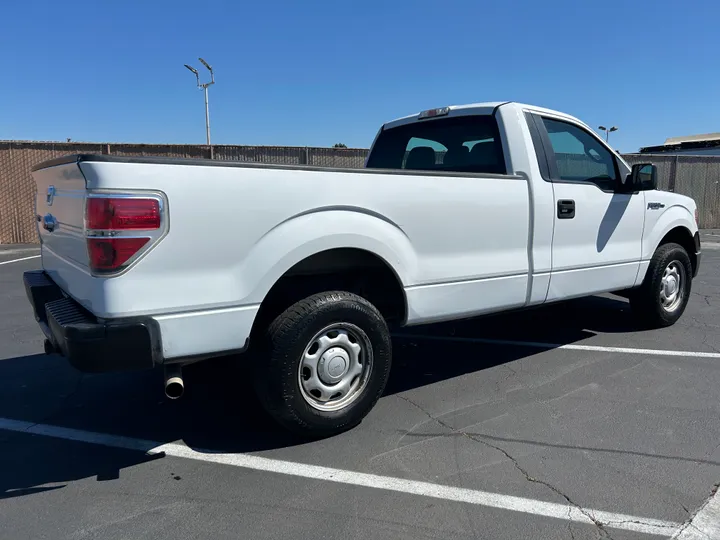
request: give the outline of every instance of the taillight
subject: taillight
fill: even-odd
[[[98,271],[114,271],[120,268],[144,246],[149,242],[150,238],[88,238],[87,243],[91,269]]]
[[[696,207],[695,212],[695,217],[696,225],[699,225],[699,217],[698,210]]]
[[[155,199],[135,198],[106,198],[95,197],[87,199],[87,228],[99,230],[127,230],[158,229],[160,225],[160,208],[159,201]]]
[[[93,272],[105,274],[115,273],[123,269],[162,236],[162,206],[160,197],[124,196],[120,197],[111,195],[93,194],[86,200],[85,230],[90,268]]]

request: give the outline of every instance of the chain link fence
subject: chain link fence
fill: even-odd
[[[34,208],[35,186],[31,176],[31,168],[40,162],[65,155],[79,153],[107,154],[121,156],[154,156],[172,158],[183,157],[259,163],[303,165],[333,168],[363,168],[367,153],[367,149],[295,147],[233,146],[126,144],[1,141],[0,146],[0,244],[37,243],[36,224],[34,220]],[[697,202],[701,228],[720,228],[720,156],[671,156],[659,154],[628,154],[623,156],[630,163],[652,162],[658,166],[659,188],[691,196]]]

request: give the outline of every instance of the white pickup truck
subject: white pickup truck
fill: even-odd
[[[46,352],[60,352],[80,371],[103,372],[163,367],[168,397],[179,397],[183,392],[182,366],[202,359],[245,352],[237,361],[252,362],[257,394],[268,411],[285,427],[312,436],[327,436],[358,424],[382,395],[391,367],[391,325],[414,325],[475,316],[606,292],[626,294],[642,323],[656,327],[673,324],[684,312],[701,258],[695,201],[687,197],[657,190],[656,171],[652,164],[630,166],[577,118],[544,108],[509,102],[443,107],[389,122],[380,128],[363,169],[353,170],[197,160],[75,155],[44,162],[33,170],[43,270],[24,274],[25,288],[46,339]]]

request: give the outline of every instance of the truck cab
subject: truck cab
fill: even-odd
[[[516,175],[526,178],[531,197],[529,229],[529,279],[526,306],[602,292],[635,288],[643,282],[653,254],[662,240],[672,238],[685,248],[691,261],[693,276],[699,267],[700,251],[695,202],[690,197],[657,190],[657,171],[651,163],[632,167],[586,124],[571,115],[518,102],[474,104],[433,109],[387,123],[378,132],[366,162],[369,168],[419,168],[447,172],[466,171]],[[448,132],[468,130],[467,136],[456,137]],[[482,140],[468,140],[471,133]]]

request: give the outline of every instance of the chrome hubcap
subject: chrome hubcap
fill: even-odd
[[[316,334],[305,349],[299,365],[298,378],[301,393],[306,402],[314,408],[323,411],[336,411],[352,403],[362,392],[367,384],[372,366],[372,350],[369,339],[363,330],[349,323],[338,323],[327,327]]]
[[[685,268],[677,261],[671,261],[664,271],[661,282],[660,295],[660,299],[663,309],[668,312],[675,311],[681,305],[684,295],[683,287],[685,278]]]

